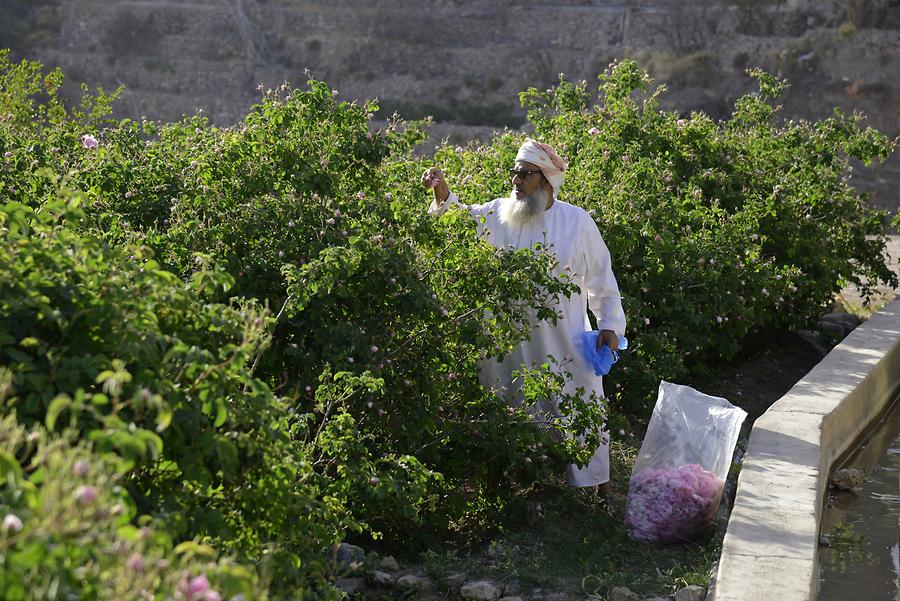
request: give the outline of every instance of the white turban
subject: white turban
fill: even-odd
[[[544,176],[550,183],[553,189],[554,196],[556,196],[563,182],[567,166],[550,146],[527,138],[518,151],[515,161],[523,161],[531,163],[539,167]]]

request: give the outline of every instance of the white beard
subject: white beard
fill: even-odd
[[[499,218],[502,225],[519,227],[533,220],[538,216],[542,214],[546,208],[549,199],[547,194],[541,187],[529,195],[521,199],[517,199],[513,197],[504,200],[501,204],[499,211]]]

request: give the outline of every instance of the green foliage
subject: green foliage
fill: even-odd
[[[832,304],[834,294],[849,281],[869,292],[877,282],[898,283],[883,261],[885,215],[868,207],[847,181],[851,157],[866,163],[887,158],[894,144],[872,128],[864,128],[860,114],[848,117],[839,112],[821,122],[778,122],[778,106],[773,104],[787,83],[758,70],[749,73],[759,81],[760,92],[738,99],[731,120],[718,124],[699,112],[686,118],[658,109],[659,90],[650,94],[648,73],[630,60],[612,65],[600,78],[600,103],[592,108],[586,85],[563,81],[548,91],[532,89],[520,95],[538,138],[554,146],[570,165],[562,198],[591,211],[611,252],[628,319],[633,346],[607,380],[607,389],[625,390],[622,400],[632,413],[651,399],[660,378],[675,379],[702,372],[773,330],[807,326]],[[511,164],[521,136],[509,133],[452,167],[473,175],[464,190],[483,186],[477,164]]]
[[[849,159],[881,160],[893,149],[883,136],[840,114],[824,121],[778,124],[775,100],[785,83],[759,72],[760,93],[740,98],[728,123],[661,112],[645,70],[626,60],[601,75],[601,103],[593,108],[585,85],[562,81],[548,91],[529,90],[520,97],[537,134],[570,161],[563,198],[591,211],[612,253],[629,323],[630,348],[605,383],[614,414],[599,400],[563,394],[566,358],[520,374],[529,403],[516,410],[478,383],[478,361],[503,355],[528,335],[529,315],[555,320],[555,299],[574,290],[549,254],[494,249],[476,237],[471,219],[454,211],[437,220],[428,216],[418,178],[429,163],[411,153],[424,136],[418,124],[396,122],[372,132],[376,103],[341,103],[323,81],[265,91],[240,125],[219,129],[197,115],[169,125],[108,118],[115,94],[86,94],[79,109],[65,108],[57,95],[63,76],[28,61],[13,65],[0,53],[0,365],[8,370],[7,404],[24,426],[79,432],[95,454],[115,465],[122,498],[135,508],[130,523],[151,519],[173,541],[196,540],[256,563],[270,589],[328,595],[330,545],[349,536],[401,538],[412,530],[488,521],[538,479],[588,457],[602,422],[642,415],[659,381],[699,373],[771,330],[804,325],[826,307],[843,281],[896,282],[881,261],[883,216],[866,208],[846,181]],[[508,194],[508,170],[523,136],[507,131],[486,145],[436,151],[453,189],[469,200],[487,200]],[[540,409],[551,398],[560,400],[560,417],[545,424]]]
[[[50,430],[64,426],[78,430],[97,453],[118,457],[124,470],[121,486],[130,493],[139,514],[163,520],[168,533],[178,541],[195,537],[261,561],[265,553],[274,578],[304,586],[307,577],[325,568],[324,549],[350,529],[362,529],[345,502],[325,499],[334,482],[317,479],[308,443],[290,436],[296,420],[284,398],[275,396],[266,384],[250,375],[253,359],[265,349],[267,313],[249,300],[226,304],[205,303],[192,286],[160,268],[143,246],[125,245],[116,248],[73,230],[83,218],[76,198],[46,203],[39,212],[12,201],[0,208],[0,230],[5,234],[0,252],[0,307],[0,352],[11,375],[6,395],[20,422],[32,426],[43,421]],[[297,572],[289,567],[302,557],[306,570]],[[274,551],[266,546],[281,543]]]
[[[52,436],[39,426],[29,431],[16,422],[15,414],[8,414],[0,420],[0,472],[4,477],[0,495],[0,515],[4,516],[0,531],[0,596],[7,600],[66,598],[113,600],[138,597],[152,599],[173,598],[184,594],[191,582],[198,591],[206,579],[208,589],[228,599],[239,594],[256,599],[268,598],[255,570],[218,556],[212,548],[192,541],[176,545],[163,526],[147,519],[132,520],[136,509],[125,489],[128,467],[116,458],[91,452],[72,430]],[[0,380],[8,387],[9,372],[0,369]]]
[[[175,124],[104,123],[110,96],[87,97],[81,111],[68,111],[55,99],[60,75],[50,87],[35,64],[3,65],[6,116],[0,124],[0,147],[7,167],[0,175],[2,246],[0,250],[0,356],[13,375],[11,404],[23,423],[76,428],[101,452],[119,456],[127,463],[127,488],[141,514],[160,518],[175,540],[195,537],[264,564],[274,583],[305,586],[331,576],[326,549],[351,533],[378,537],[383,530],[399,535],[423,522],[439,528],[468,514],[493,511],[522,487],[568,458],[566,447],[477,383],[477,360],[503,354],[527,334],[529,307],[550,318],[555,297],[572,289],[553,275],[553,259],[527,251],[499,252],[477,240],[467,218],[433,220],[423,212],[419,191],[410,186],[423,164],[405,158],[422,133],[400,123],[374,135],[367,128],[374,107],[337,102],[326,84],[310,81],[307,90],[281,89],[266,93],[240,126],[219,130],[198,117]]]

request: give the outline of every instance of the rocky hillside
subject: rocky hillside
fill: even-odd
[[[71,95],[78,96],[77,81],[111,88],[123,83],[127,90],[119,110],[122,115],[169,119],[201,109],[217,123],[238,121],[257,96],[256,86],[305,81],[305,70],[334,86],[344,98],[379,98],[384,116],[396,111],[407,117],[435,116],[434,136],[459,141],[488,135],[495,127],[520,127],[525,119],[516,94],[529,86],[547,87],[563,72],[568,78],[592,80],[613,59],[629,55],[648,65],[657,81],[668,85],[664,106],[681,111],[702,110],[718,118],[728,114],[732,100],[753,87],[743,69],[757,65],[789,78],[793,85],[784,101],[784,114],[791,118],[828,116],[834,106],[866,112],[872,125],[893,136],[900,134],[900,0],[368,0],[1,0],[0,5],[0,46],[10,46],[15,56],[35,58],[63,68],[69,77]],[[859,187],[875,192],[874,204],[895,208],[900,184],[900,155],[887,164],[860,172]]]

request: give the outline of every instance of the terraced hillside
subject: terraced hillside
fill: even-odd
[[[792,88],[785,100],[786,116],[820,118],[836,107],[866,112],[872,125],[892,135],[900,134],[900,0],[494,0],[336,0],[316,2],[297,0],[5,0],[0,6],[0,46],[12,46],[14,53],[61,66],[69,76],[71,96],[78,95],[77,81],[109,87],[127,85],[121,114],[171,120],[202,108],[214,121],[225,124],[237,121],[257,96],[256,86],[305,81],[304,70],[332,84],[344,98],[380,98],[385,116],[395,110],[408,117],[436,116],[435,135],[459,141],[486,135],[495,127],[520,127],[525,117],[515,98],[527,86],[548,86],[563,72],[570,78],[592,80],[612,59],[628,55],[648,64],[657,81],[668,84],[665,107],[686,111],[699,109],[720,117],[728,113],[731,101],[751,87],[743,69],[757,65],[791,78]],[[876,204],[893,208],[900,183],[900,157],[864,173],[860,186],[876,192]]]

